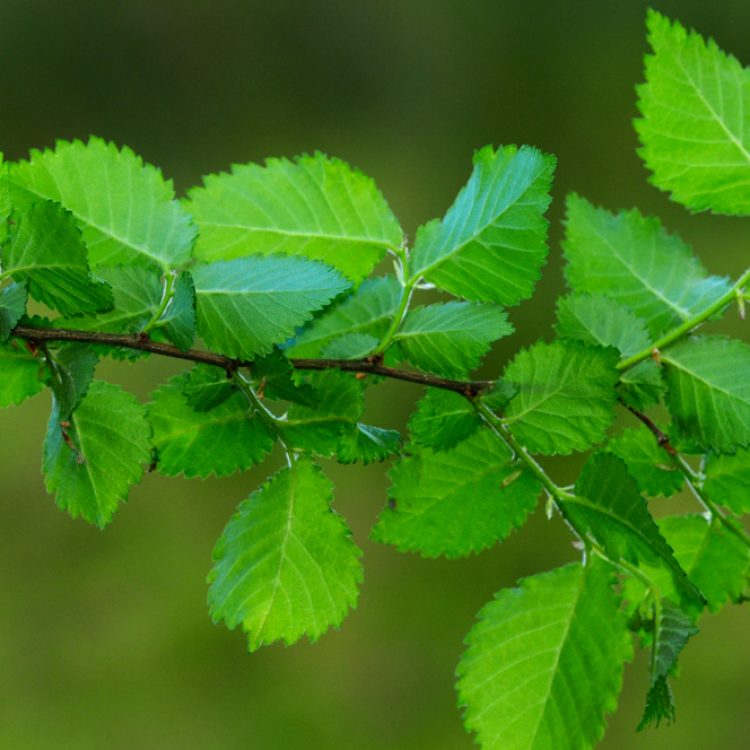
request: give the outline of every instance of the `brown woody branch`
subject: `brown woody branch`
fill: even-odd
[[[170,344],[158,342],[143,334],[119,334],[69,329],[53,329],[19,325],[13,329],[10,336],[36,344],[47,342],[76,342],[124,348],[219,367],[229,372],[242,367],[252,367],[252,361],[237,360],[212,352],[194,349],[182,350]],[[369,357],[357,360],[321,359],[299,358],[289,360],[294,367],[301,370],[320,370],[337,369],[365,375],[370,374],[456,392],[472,399],[492,386],[493,381],[468,381],[454,380],[430,374],[399,369],[383,365],[380,358]]]

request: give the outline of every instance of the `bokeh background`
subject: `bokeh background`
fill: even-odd
[[[143,0],[0,0],[0,148],[12,159],[59,139],[97,134],[129,145],[173,177],[180,192],[228,164],[319,149],[346,159],[374,176],[412,237],[418,224],[443,212],[469,173],[471,152],[486,143],[530,143],[557,154],[560,160],[551,216],[552,258],[534,299],[512,312],[519,333],[494,353],[485,374],[496,374],[515,349],[539,337],[551,337],[555,297],[563,288],[559,247],[563,196],[573,189],[610,208],[640,206],[683,234],[715,273],[734,274],[748,263],[748,221],[689,215],[647,184],[631,122],[635,114],[634,84],[642,78],[645,3],[638,0],[589,2],[397,0],[366,2]],[[455,665],[477,609],[499,588],[576,556],[564,528],[540,514],[501,547],[462,561],[424,561],[369,542],[367,533],[385,500],[387,467],[327,467],[337,484],[337,508],[348,518],[365,553],[366,578],[358,610],[317,644],[269,648],[248,656],[242,635],[211,624],[205,606],[205,579],[214,542],[237,503],[274,468],[274,462],[240,477],[205,482],[147,477],[104,533],[68,518],[45,493],[39,467],[49,397],[42,394],[19,408],[0,412],[0,749],[5,750],[195,749],[260,750],[459,750],[473,745],[463,731],[452,684]],[[646,688],[646,660],[641,653],[627,671],[621,704],[601,748],[620,749],[742,750],[750,737],[750,619],[747,610],[731,607],[702,622],[702,635],[687,647],[676,687],[678,723],[635,735]],[[750,4],[745,0],[655,2],[659,9],[716,38],[722,46],[750,63]],[[382,385],[371,395],[370,416],[381,425],[402,426],[419,390],[407,385]],[[127,385],[141,396],[179,366],[154,362],[127,367],[104,364],[101,374]],[[549,468],[563,483],[576,477],[577,463],[549,461]],[[683,507],[678,499],[657,512]]]

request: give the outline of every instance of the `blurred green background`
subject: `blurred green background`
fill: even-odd
[[[485,372],[495,375],[513,350],[540,336],[551,337],[555,297],[562,289],[559,242],[562,199],[572,189],[610,208],[637,206],[657,214],[691,241],[713,272],[733,274],[747,263],[748,221],[688,215],[647,184],[631,122],[635,112],[634,84],[642,78],[644,2],[471,1],[331,2],[224,0],[134,0],[105,3],[88,0],[0,0],[0,148],[12,159],[59,139],[97,134],[128,145],[164,169],[181,191],[230,163],[320,149],[354,163],[375,178],[412,237],[417,224],[443,212],[468,174],[472,150],[486,143],[530,142],[559,156],[552,218],[552,256],[537,296],[511,313],[520,333],[496,351]],[[498,588],[576,556],[562,524],[538,516],[500,548],[463,561],[426,561],[371,544],[367,533],[385,499],[387,467],[327,467],[337,484],[337,507],[349,520],[365,553],[366,578],[358,610],[317,644],[269,648],[248,656],[242,635],[211,624],[204,603],[212,545],[237,503],[273,469],[274,462],[244,476],[202,483],[149,476],[104,533],[67,518],[45,493],[38,466],[49,400],[45,394],[0,417],[0,749],[59,750],[216,748],[260,750],[450,750],[470,748],[453,692],[453,671],[475,613]],[[678,722],[672,727],[634,734],[646,691],[645,658],[640,654],[627,671],[621,704],[601,748],[742,750],[750,737],[750,616],[732,606],[702,623],[703,634],[687,647],[677,688]],[[659,9],[716,38],[723,47],[750,63],[750,4],[745,0],[655,2]],[[381,425],[402,426],[418,389],[387,383],[372,393],[371,416]],[[100,374],[126,384],[142,397],[177,366],[155,362],[128,367],[105,364]],[[563,483],[576,477],[576,462],[550,462],[550,469]]]

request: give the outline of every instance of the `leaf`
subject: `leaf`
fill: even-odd
[[[531,296],[547,254],[547,222],[543,216],[550,202],[550,190],[555,163],[555,158],[528,146],[508,146],[495,150],[489,146],[475,153],[473,173],[442,220],[427,225],[418,232],[410,264],[412,280],[422,276],[442,289],[470,300],[495,302],[504,305],[513,305]]]
[[[211,615],[216,623],[222,619],[231,630],[240,624],[247,634],[250,651],[279,640],[291,645],[305,634],[314,642],[331,626],[338,627],[350,608],[356,605],[362,574],[359,558],[362,552],[352,543],[350,531],[342,519],[331,509],[332,485],[317,466],[307,459],[301,459],[279,472],[241,504],[225,529],[214,550],[214,565],[209,576],[210,587],[208,597]]]
[[[322,456],[331,456],[338,450],[343,435],[348,431],[353,431],[356,427],[364,409],[363,398],[363,385],[351,374],[333,370],[312,374],[309,379],[314,392],[314,400],[313,405],[293,404],[289,410],[285,419],[279,424],[284,440],[291,449],[303,451],[310,451]]]
[[[483,403],[494,411],[504,411],[511,399],[518,395],[519,389],[517,385],[506,380],[498,379],[492,383],[491,389],[480,396]]]
[[[283,254],[303,256],[332,266],[356,283],[368,275],[389,249],[399,249],[404,238],[398,222],[372,180],[343,162],[318,152],[293,159],[268,159],[264,167],[256,164],[233,165],[231,173],[214,174],[204,178],[204,187],[192,189],[187,206],[195,218],[201,232],[194,252],[197,258],[205,261],[228,260],[258,254]]]
[[[472,404],[460,394],[428,387],[424,397],[419,400],[416,410],[409,419],[408,427],[413,441],[419,445],[439,450],[450,449],[473,434],[482,424],[481,420]]]
[[[150,430],[144,407],[131,395],[118,386],[94,380],[75,411],[67,421],[62,419],[59,404],[55,399],[44,445],[43,466],[47,491],[55,495],[57,505],[75,518],[81,517],[101,528],[109,522],[121,502],[125,501],[131,486],[139,482],[143,474],[143,466],[151,461]]]
[[[664,368],[667,387],[667,402],[678,436],[692,440],[703,449],[731,453],[739,447],[750,446],[750,347],[743,342],[716,336],[700,336],[684,341],[662,352],[661,358]]]
[[[730,286],[726,279],[708,275],[683,241],[676,235],[667,234],[657,218],[645,217],[635,210],[614,214],[592,205],[582,197],[570,193],[567,200],[566,237],[563,246],[567,263],[565,273],[569,285],[576,293],[599,293],[627,307],[646,324],[650,333],[655,337],[696,315],[727,292]]]
[[[27,300],[27,293],[24,285],[14,283],[0,290],[0,343],[7,342],[11,332],[25,312]]]
[[[342,336],[331,341],[325,348],[322,353],[324,357],[332,359],[338,359],[355,360],[362,359],[371,354],[377,347],[380,340],[368,334],[356,333],[351,333]]]
[[[662,496],[669,497],[680,491],[684,483],[684,476],[644,424],[637,428],[625,430],[618,436],[610,440],[606,449],[623,460],[629,472],[636,481],[640,491],[650,496]]]
[[[541,489],[537,480],[519,465],[513,463],[510,451],[487,429],[481,429],[451,450],[434,453],[429,448],[399,461],[390,472],[392,486],[389,492],[389,508],[383,511],[373,531],[375,541],[394,545],[400,550],[418,552],[427,557],[462,557],[480,551],[507,537],[514,528],[519,528],[534,508]]]
[[[495,305],[453,301],[446,303],[419,307],[409,312],[395,337],[400,344],[402,353],[411,364],[423,370],[449,376],[461,377],[478,366],[483,356],[489,351],[491,343],[513,332],[513,326],[508,322],[507,314]]]
[[[171,181],[166,181],[158,169],[145,163],[128,148],[118,149],[115,145],[92,137],[87,143],[58,141],[54,150],[32,151],[30,160],[14,164],[11,172],[13,196],[16,202],[46,198],[60,203],[74,214],[89,252],[92,266],[137,264],[158,267],[164,270],[181,267],[190,259],[195,232],[188,215],[175,200]]]
[[[612,561],[623,559],[635,565],[641,562],[666,569],[670,574],[681,600],[689,607],[702,606],[704,598],[676,560],[672,550],[661,534],[638,490],[635,480],[629,475],[623,461],[612,454],[602,453],[593,456],[587,461],[575,487],[575,495],[567,497],[563,502],[565,517],[580,531],[584,531],[594,537]]]
[[[210,411],[223,403],[238,391],[236,386],[223,369],[211,365],[197,364],[184,376],[182,392],[188,405],[194,410],[200,412]]]
[[[340,463],[346,464],[360,461],[366,465],[377,461],[381,462],[400,451],[401,443],[401,437],[399,431],[381,428],[357,422],[356,428],[352,431],[348,431],[342,436],[337,453],[337,458]]]
[[[457,669],[459,701],[465,706],[465,723],[484,750],[582,750],[594,747],[605,731],[605,716],[615,710],[622,683],[623,665],[633,654],[624,616],[619,610],[619,599],[612,589],[613,576],[610,567],[598,561],[585,567],[575,562],[549,572],[522,579],[518,588],[501,590],[481,611],[466,640],[467,646]]]
[[[649,38],[654,54],[645,56],[646,83],[638,87],[638,106],[643,117],[635,123],[642,145],[640,153],[651,172],[653,184],[670,193],[672,198],[695,211],[710,210],[716,213],[750,215],[750,195],[747,188],[750,183],[750,72],[732,56],[724,53],[713,40],[704,41],[701,36],[651,10],[647,20]]]
[[[113,302],[112,292],[104,283],[94,281],[90,274],[87,259],[87,251],[72,215],[57,204],[47,201],[41,201],[32,205],[21,217],[16,231],[12,233],[11,241],[3,253],[3,272],[11,274],[18,281],[27,281],[30,296],[66,315],[100,312],[111,309]]]
[[[712,452],[708,455],[705,467],[706,478],[704,488],[711,499],[738,514],[750,513],[750,450],[740,449],[733,455],[718,455]]]
[[[60,420],[67,420],[85,395],[92,381],[98,361],[98,355],[88,345],[72,343],[62,346],[53,356],[53,368],[54,374],[50,382],[57,403],[57,407]]]
[[[614,417],[614,406],[617,398],[615,387],[618,379],[616,350],[612,348],[589,347],[573,340],[560,340],[552,343],[538,342],[528,349],[519,352],[505,370],[503,378],[519,386],[519,393],[509,401],[506,411],[506,423],[531,452],[546,454],[565,454],[581,451],[602,440]]]
[[[655,639],[650,674],[651,684],[647,697],[647,702],[643,717],[638,727],[639,732],[651,724],[658,726],[661,720],[674,721],[675,712],[671,692],[667,679],[676,667],[678,657],[690,638],[698,632],[691,619],[676,606],[664,599],[658,609],[655,624]]]
[[[193,271],[197,303],[199,333],[211,349],[231,357],[248,359],[270,352],[274,344],[281,343],[291,336],[296,328],[309,320],[313,312],[322,308],[350,285],[334,271],[319,263],[296,258],[270,257],[249,257],[240,259],[196,266]]]
[[[287,357],[279,349],[274,349],[270,354],[256,359],[253,363],[251,372],[260,392],[269,398],[275,400],[282,400],[306,406],[313,406],[316,402],[316,396],[313,388],[308,382],[303,382],[302,377],[295,369]]]
[[[299,334],[287,351],[289,357],[309,358],[318,357],[332,341],[344,335],[361,334],[371,336],[379,341],[386,331],[399,306],[401,292],[401,288],[396,279],[389,276],[366,280],[355,292],[339,303],[332,306],[317,317]]]
[[[182,351],[187,351],[193,344],[196,334],[195,290],[191,275],[186,271],[179,275],[175,284],[174,293],[172,300],[164,314],[158,323],[158,328],[154,331],[157,335],[161,332]]]
[[[40,392],[44,387],[47,374],[42,362],[33,355],[23,342],[12,339],[5,343],[0,343],[0,408],[19,404],[28,398]]]
[[[172,379],[152,394],[152,401],[148,408],[148,415],[153,428],[154,442],[157,452],[157,466],[160,472],[168,477],[183,474],[188,477],[224,476],[247,469],[254,464],[261,462],[274,445],[275,440],[264,423],[252,410],[242,394],[237,393],[209,411],[195,411],[188,403],[183,393],[189,382],[187,373]]]

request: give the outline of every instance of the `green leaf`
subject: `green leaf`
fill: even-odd
[[[197,364],[185,375],[183,382],[183,394],[188,405],[194,410],[200,412],[207,412],[222,404],[237,392],[236,386],[223,369],[211,365]]]
[[[271,399],[287,401],[306,406],[313,406],[316,402],[316,397],[313,387],[308,383],[303,381],[301,374],[295,370],[288,358],[279,349],[274,349],[271,353],[254,361],[251,370],[251,374],[259,392]]]
[[[157,266],[164,270],[180,267],[190,259],[195,232],[188,215],[175,200],[171,181],[166,181],[158,169],[145,163],[128,148],[119,148],[98,138],[91,138],[87,143],[58,141],[54,150],[32,151],[30,160],[13,165],[11,173],[15,203],[43,198],[59,202],[75,216],[89,250],[91,266],[130,264]]]
[[[736,58],[723,52],[713,40],[706,41],[700,36],[654,11],[649,11],[647,24],[654,55],[647,55],[645,61],[646,83],[638,87],[638,105],[643,118],[635,122],[643,146],[640,153],[652,173],[652,183],[670,193],[672,198],[694,211],[709,210],[720,214],[750,215],[750,194],[747,189],[750,179],[750,70],[742,67]]]
[[[617,396],[615,388],[619,376],[616,367],[618,359],[616,350],[612,348],[589,347],[573,340],[560,340],[552,343],[538,342],[530,348],[519,352],[506,369],[503,378],[519,386],[519,393],[511,399],[506,410],[506,422],[518,438],[533,452],[545,454],[566,454],[584,450],[604,439],[606,431],[614,419],[614,407]]]
[[[348,431],[342,436],[337,453],[338,462],[346,464],[360,461],[365,465],[376,462],[380,462],[399,452],[401,445],[401,437],[399,431],[381,428],[357,422],[356,428],[352,431]]]
[[[476,432],[482,423],[473,405],[461,395],[453,392],[428,387],[426,394],[417,404],[417,409],[409,419],[408,428],[414,443],[437,450],[445,450],[453,447]]]
[[[11,241],[3,253],[3,272],[10,274],[18,281],[26,281],[31,297],[66,315],[100,312],[111,309],[113,302],[112,292],[107,285],[94,281],[90,274],[87,259],[87,251],[72,215],[57,204],[47,201],[39,201],[31,206],[20,218],[17,230],[13,232]]]
[[[609,296],[602,294],[574,294],[559,299],[557,305],[558,322],[556,328],[559,336],[578,340],[587,344],[616,347],[624,358],[642,351],[652,344],[644,323],[624,303],[615,301]],[[654,361],[648,360],[640,363],[621,374],[622,394],[625,401],[640,409],[659,401],[663,389],[659,368]]]
[[[16,325],[25,312],[27,300],[27,292],[24,285],[14,283],[0,290],[0,343],[7,341],[11,331]]]
[[[17,405],[39,392],[44,388],[47,372],[42,362],[29,351],[24,342],[12,339],[5,343],[0,343],[0,408]]]
[[[451,450],[436,453],[426,449],[397,463],[390,472],[392,486],[389,492],[389,506],[381,515],[373,531],[375,541],[395,545],[400,551],[416,551],[427,557],[445,556],[458,557],[480,551],[507,537],[514,528],[519,528],[534,508],[541,489],[537,480],[519,465],[513,463],[510,451],[487,429],[481,429]]]
[[[56,399],[59,418],[66,421],[85,395],[92,381],[98,361],[98,355],[88,345],[74,343],[65,345],[56,352],[53,357],[53,369],[54,373],[50,383]]]
[[[196,334],[195,291],[193,281],[189,272],[182,272],[176,280],[172,301],[158,323],[158,327],[154,332],[157,339],[159,333],[163,332],[167,339],[183,351],[187,351],[193,344]]]
[[[507,314],[495,305],[453,301],[446,303],[419,307],[409,312],[395,337],[400,344],[402,353],[411,364],[423,370],[449,376],[461,377],[478,366],[482,358],[489,350],[492,342],[512,333],[514,329],[507,319]]]
[[[158,471],[167,476],[182,474],[188,477],[226,476],[237,471],[242,471],[263,460],[274,444],[274,438],[262,420],[256,415],[241,393],[236,393],[209,411],[197,411],[190,406],[184,394],[190,381],[187,373],[174,378],[153,393],[148,412],[153,429]]]
[[[144,407],[131,395],[118,386],[94,380],[74,413],[66,420],[62,419],[59,403],[55,400],[45,440],[43,466],[47,490],[56,496],[57,506],[68,511],[73,518],[81,517],[102,528],[109,522],[121,502],[125,501],[131,486],[139,482],[143,474],[144,466],[151,461],[150,430]]]
[[[531,296],[547,254],[547,224],[544,214],[550,202],[550,190],[555,163],[555,158],[528,146],[508,146],[495,150],[488,146],[475,153],[473,174],[441,221],[428,224],[418,232],[410,266],[413,279],[423,277],[446,291],[471,300],[513,305]]]
[[[623,304],[644,321],[653,336],[657,336],[701,312],[729,290],[727,279],[707,275],[698,260],[691,255],[689,247],[676,235],[668,234],[657,219],[645,217],[635,210],[614,214],[596,207],[577,195],[569,194],[567,202],[566,238],[563,245],[567,263],[565,271],[568,284],[576,292],[605,294],[610,300]]]
[[[750,449],[740,449],[733,455],[710,453],[707,458],[705,469],[706,478],[704,487],[711,499],[738,514],[750,513]]]
[[[359,558],[362,552],[352,543],[350,531],[342,519],[331,508],[332,484],[310,460],[301,459],[279,472],[241,504],[214,549],[214,565],[209,576],[210,587],[208,597],[211,615],[215,621],[223,620],[231,630],[240,624],[247,634],[250,651],[280,639],[289,645],[305,635],[314,642],[331,626],[339,626],[350,608],[356,605],[362,574]]]
[[[483,608],[467,638],[467,648],[458,666],[458,690],[460,703],[465,706],[466,727],[475,733],[483,750],[586,750],[593,747],[604,733],[606,715],[614,711],[621,688],[624,662],[631,658],[632,648],[623,614],[619,610],[619,599],[612,589],[612,569],[598,561],[586,566],[574,563],[521,580],[519,588],[502,590]]]
[[[629,472],[637,482],[640,491],[650,496],[662,496],[669,497],[680,491],[684,483],[684,478],[682,473],[659,444],[650,431],[643,424],[637,428],[625,430],[618,436],[610,440],[606,449],[624,461]]]
[[[250,257],[196,266],[193,271],[197,302],[198,330],[207,345],[216,351],[231,357],[248,359],[270,352],[274,344],[281,343],[291,336],[296,328],[311,318],[313,312],[322,308],[350,285],[340,275],[322,264],[298,258],[268,257]]]
[[[279,423],[285,441],[290,448],[302,451],[310,451],[322,456],[331,456],[338,450],[343,435],[347,432],[355,429],[364,409],[362,383],[351,374],[333,370],[310,374],[309,380],[314,392],[314,403],[309,406],[297,403],[292,405],[283,421]]]
[[[504,411],[512,398],[518,394],[519,388],[517,385],[506,380],[498,379],[492,383],[491,389],[484,393],[480,397],[482,402],[487,406],[494,411]]]
[[[664,600],[658,609],[655,621],[655,637],[650,674],[651,684],[647,697],[647,702],[643,717],[638,727],[639,731],[652,724],[658,726],[661,720],[674,721],[675,712],[668,677],[676,669],[678,657],[690,638],[698,632],[690,617],[668,600]]]
[[[289,357],[309,358],[318,357],[332,341],[344,335],[361,334],[371,336],[379,340],[385,333],[398,308],[401,294],[401,287],[395,278],[388,276],[366,280],[354,293],[325,311],[308,325],[295,340],[287,352]]]
[[[323,351],[322,355],[327,358],[336,359],[355,360],[362,359],[371,354],[377,347],[379,343],[379,339],[368,334],[358,333],[347,334],[335,339],[328,344]]]
[[[204,187],[191,190],[188,208],[196,219],[200,232],[195,251],[196,258],[206,261],[227,260],[258,254],[285,254],[302,256],[325,262],[356,283],[366,277],[389,249],[399,249],[404,239],[398,222],[372,180],[341,161],[316,153],[298,157],[293,161],[285,159],[268,159],[264,168],[257,164],[233,165],[231,173],[214,174],[204,178]]]
[[[634,480],[628,473],[624,462],[613,454],[599,453],[588,460],[575,486],[575,496],[568,496],[563,503],[566,518],[579,530],[588,533],[603,547],[608,557],[615,561],[623,559],[635,565],[641,562],[666,569],[670,574],[681,600],[689,606],[702,606],[704,598],[676,560],[672,550],[660,533]]]
[[[712,449],[718,452],[733,453],[737,448],[750,446],[750,347],[743,342],[716,336],[705,336],[692,338],[663,351],[661,357],[668,389],[667,402],[679,437],[690,439],[703,449]]]

